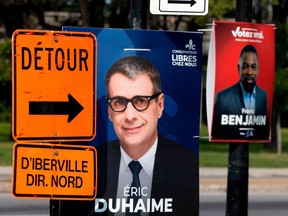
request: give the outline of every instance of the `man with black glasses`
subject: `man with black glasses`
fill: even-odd
[[[243,47],[240,53],[239,61],[237,65],[240,79],[237,83],[230,87],[221,91],[216,95],[214,109],[213,120],[212,135],[213,139],[244,140],[261,140],[269,138],[269,121],[267,113],[267,95],[265,91],[256,84],[259,73],[259,62],[257,50],[253,45],[250,44]]]
[[[106,75],[106,83],[108,115],[113,124],[118,140],[101,145],[97,149],[99,158],[98,171],[98,194],[95,203],[95,213],[105,215],[127,215],[132,212],[136,215],[150,215],[197,216],[199,211],[199,199],[198,156],[190,150],[158,134],[157,127],[158,121],[161,117],[164,109],[164,93],[162,93],[160,75],[154,65],[146,59],[138,56],[129,56],[118,60],[111,66]]]

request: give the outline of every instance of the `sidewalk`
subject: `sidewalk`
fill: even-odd
[[[288,168],[275,169],[255,168],[249,168],[249,193],[288,193]],[[215,193],[226,193],[227,183],[227,168],[200,168],[200,184],[199,188],[200,190],[200,194]],[[0,193],[9,193],[11,189],[12,166],[0,166]]]
[[[6,192],[10,192],[11,188],[12,169],[12,167],[10,166],[0,166],[0,193]]]
[[[288,193],[288,168],[273,169],[259,168],[249,168],[249,184],[248,188],[250,193]],[[211,193],[226,193],[227,185],[227,172],[228,174],[227,168],[200,168],[200,194]]]

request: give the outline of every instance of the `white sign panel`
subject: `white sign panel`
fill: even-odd
[[[150,12],[153,14],[157,14],[176,15],[206,15],[208,12],[208,0],[150,0]]]

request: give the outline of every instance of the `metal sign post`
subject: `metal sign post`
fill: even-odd
[[[229,143],[228,173],[227,186],[226,216],[248,216],[248,188],[249,166],[249,143]],[[235,21],[241,21],[252,22],[252,0],[248,0],[244,1],[240,0],[237,0],[236,5],[236,14]]]
[[[209,4],[208,0],[197,1],[193,0],[150,0],[150,11],[152,14],[165,15],[192,15],[196,16],[199,15],[203,15],[201,16],[207,15],[209,6]]]
[[[130,28],[133,29],[146,29],[147,27],[147,0],[131,0],[131,13]]]

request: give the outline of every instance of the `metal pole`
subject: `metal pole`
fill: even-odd
[[[60,200],[50,200],[50,216],[60,216]]]
[[[147,29],[147,11],[148,5],[147,0],[131,0],[131,9],[130,28],[133,29]]]
[[[89,215],[85,213],[91,207],[90,203],[81,202],[73,201],[50,200],[50,216],[71,215],[75,214],[75,215],[79,213],[74,211],[78,211],[80,206],[82,207],[83,211],[82,210],[82,215]],[[133,29],[146,29],[147,27],[147,10],[148,6],[147,4],[147,0],[131,0],[131,16],[130,27]]]
[[[62,201],[58,200],[53,200],[51,198],[49,203],[50,205],[50,216],[60,216],[61,214],[61,206],[60,202]],[[58,143],[61,144],[61,142]]]
[[[226,214],[226,216],[248,216],[248,189],[249,167],[249,143],[229,143],[228,173],[227,186]],[[252,0],[236,0],[236,12],[235,21],[252,22]]]
[[[235,19],[236,23],[237,21],[252,22],[252,4],[253,0],[236,0],[236,14]]]
[[[228,172],[227,192],[226,211],[226,216],[248,216],[248,184],[249,162],[249,143],[229,143],[229,156],[228,161],[229,159]]]

